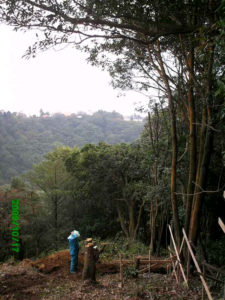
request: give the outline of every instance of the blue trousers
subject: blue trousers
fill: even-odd
[[[70,268],[70,272],[76,272],[78,268],[78,253],[74,255],[71,255],[71,261]]]

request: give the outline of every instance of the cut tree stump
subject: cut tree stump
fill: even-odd
[[[88,238],[85,240],[85,244],[92,243],[92,238]]]
[[[89,243],[85,246],[84,261],[84,265],[83,269],[82,278],[84,280],[89,280],[93,282],[97,281],[96,280],[96,272],[95,259],[93,245],[95,244],[91,243]]]

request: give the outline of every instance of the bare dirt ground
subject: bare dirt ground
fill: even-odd
[[[121,289],[118,271],[118,265],[111,263],[96,263],[97,273],[97,283],[82,282],[83,255],[79,255],[79,263],[78,272],[74,275],[70,275],[69,270],[70,258],[69,251],[61,251],[47,257],[33,261],[26,259],[16,265],[5,263],[0,266],[0,300],[52,300],[56,299],[67,300],[90,300],[94,299],[103,300],[117,300],[160,299],[187,299],[196,300],[201,299],[201,291],[198,289],[188,289],[183,286],[177,286],[174,279],[171,275],[153,274],[149,275],[142,275],[138,278],[125,278],[124,287]]]

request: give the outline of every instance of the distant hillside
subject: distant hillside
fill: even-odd
[[[11,177],[15,176],[31,168],[33,164],[41,161],[43,155],[53,149],[57,145],[64,145],[72,147],[76,145],[80,147],[87,143],[96,143],[103,141],[111,144],[124,142],[129,143],[137,139],[143,128],[143,122],[125,121],[119,113],[113,112],[111,113],[102,111],[98,111],[92,115],[83,114],[67,116],[60,114],[56,114],[52,116],[43,113],[40,117],[35,116],[29,117],[22,114],[6,112],[0,112],[0,169],[1,173],[0,180],[0,184],[10,181]]]

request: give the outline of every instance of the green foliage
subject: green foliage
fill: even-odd
[[[65,116],[62,114],[56,114],[51,117],[43,112],[40,117],[35,116],[29,117],[19,114],[7,112],[8,113],[0,112],[0,138],[5,141],[0,146],[1,155],[0,160],[0,169],[1,171],[0,184],[8,182],[14,177],[32,168],[32,165],[41,162],[43,155],[54,149],[56,145],[63,145],[71,147],[77,146],[80,147],[87,143],[96,143],[103,141],[114,144],[120,142],[130,143],[136,139],[141,131],[143,126],[142,122],[129,121],[125,121],[121,115],[115,112],[110,113],[102,111],[98,111],[92,115],[82,114],[74,114],[70,116]]]
[[[140,1],[124,1],[114,0],[109,2],[88,0],[80,1],[68,1],[52,2],[48,0],[39,0],[28,4],[21,0],[18,1],[10,0],[0,5],[0,20],[5,23],[10,25],[17,29],[21,28],[25,29],[40,28],[44,31],[38,34],[36,43],[27,50],[27,57],[35,57],[37,52],[46,50],[55,45],[69,43],[78,46],[90,38],[94,45],[91,57],[93,57],[104,49],[116,48],[118,56],[119,53],[118,46],[127,48],[127,52],[132,44],[139,43],[142,47],[153,42],[158,38],[181,34],[197,32],[201,29],[207,32],[208,19],[212,12],[205,3],[199,2],[189,2],[177,0],[172,2],[167,0],[161,1],[154,0],[150,2],[146,0]],[[195,24],[190,16],[194,11],[199,21]],[[107,38],[96,41],[96,35]]]
[[[127,267],[123,269],[123,275],[125,279],[132,278],[136,278],[138,275],[138,271],[135,267],[135,266],[130,265],[132,266],[127,266]]]
[[[220,267],[225,266],[225,237],[224,234],[221,238],[213,241],[214,240],[209,241],[206,246],[210,264],[215,264]]]
[[[104,252],[101,255],[101,259],[106,261],[117,260],[119,259],[119,255],[122,254],[124,258],[129,259],[133,259],[134,256],[144,255],[148,255],[149,251],[149,247],[139,240],[133,241],[124,237],[121,232],[119,233],[112,239],[103,240],[106,245]],[[93,239],[95,240],[97,245],[101,245],[101,239]]]
[[[138,143],[129,145],[128,144],[110,145],[103,143],[96,145],[89,144],[83,147],[79,153],[72,153],[66,162],[67,170],[72,173],[74,178],[81,183],[80,193],[90,201],[91,200],[99,210],[100,215],[102,204],[108,209],[109,213],[117,209],[122,229],[128,237],[136,237],[139,225],[137,222],[139,209],[143,207],[146,193],[145,188],[146,187],[145,178],[146,171],[142,166],[142,161],[145,155],[143,150]],[[137,225],[137,231],[134,230]],[[131,206],[133,210],[131,213]]]
[[[11,183],[11,188],[14,189],[20,189],[25,187],[25,183],[24,182],[21,178],[17,177],[13,177],[15,178],[12,178]]]

